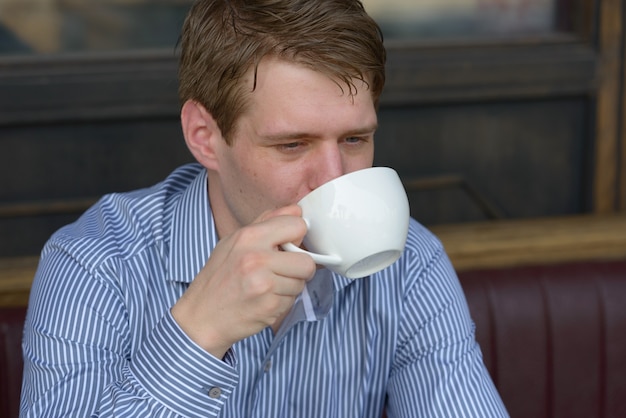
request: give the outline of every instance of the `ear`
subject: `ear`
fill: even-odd
[[[224,141],[222,137],[221,132],[213,116],[208,112],[204,106],[197,102],[189,99],[183,106],[181,110],[181,121],[183,133],[187,146],[192,154],[198,162],[208,169],[213,170],[217,170],[218,166],[218,160],[217,147],[226,144],[219,143]]]

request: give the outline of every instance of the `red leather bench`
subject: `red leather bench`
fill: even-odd
[[[21,341],[23,325],[26,311],[25,307],[3,307],[0,307],[0,370],[2,375],[0,377],[0,417],[5,417],[9,418],[18,417],[23,364],[21,348]]]
[[[603,261],[540,266],[464,271],[459,274],[477,329],[477,338],[481,346],[486,364],[513,418],[626,418],[626,261]],[[0,417],[17,417],[22,369],[20,342],[25,308],[5,308],[0,309]]]
[[[529,418],[626,418],[626,261],[607,262],[587,262],[462,272],[460,276],[477,329],[477,338],[481,346],[485,362],[512,417]]]

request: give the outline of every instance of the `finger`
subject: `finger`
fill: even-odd
[[[289,242],[300,243],[307,231],[307,227],[303,218],[299,216],[288,215],[272,212],[267,219],[260,218],[252,224],[240,230],[238,234],[243,241],[248,243],[255,242],[277,249],[283,244]]]
[[[277,276],[275,284],[274,294],[278,296],[285,297],[295,297],[299,295],[303,290],[306,285],[307,281],[305,280],[296,279],[289,277],[285,277]]]
[[[270,268],[276,275],[294,279],[307,281],[312,278],[316,271],[316,265],[312,258],[307,254],[288,252],[279,252],[272,258]]]

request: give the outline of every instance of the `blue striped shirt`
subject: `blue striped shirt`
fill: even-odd
[[[105,196],[76,222],[57,231],[45,246],[32,289],[23,342],[25,363],[20,416],[29,417],[264,417],[380,417],[385,408],[388,417],[499,417],[508,415],[483,364],[462,289],[439,240],[412,219],[405,252],[399,261],[381,272],[364,279],[350,280],[320,269],[296,303],[276,336],[270,328],[234,344],[223,359],[215,358],[195,344],[179,327],[169,311],[206,262],[218,240],[208,199],[206,171],[195,163],[177,169],[163,182],[149,189]]]

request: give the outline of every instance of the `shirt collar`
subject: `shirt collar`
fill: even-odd
[[[202,169],[183,192],[174,208],[172,217],[170,249],[168,264],[168,280],[178,282],[191,283],[198,273],[202,269],[218,241],[217,234],[208,198],[207,179],[207,170]]]

